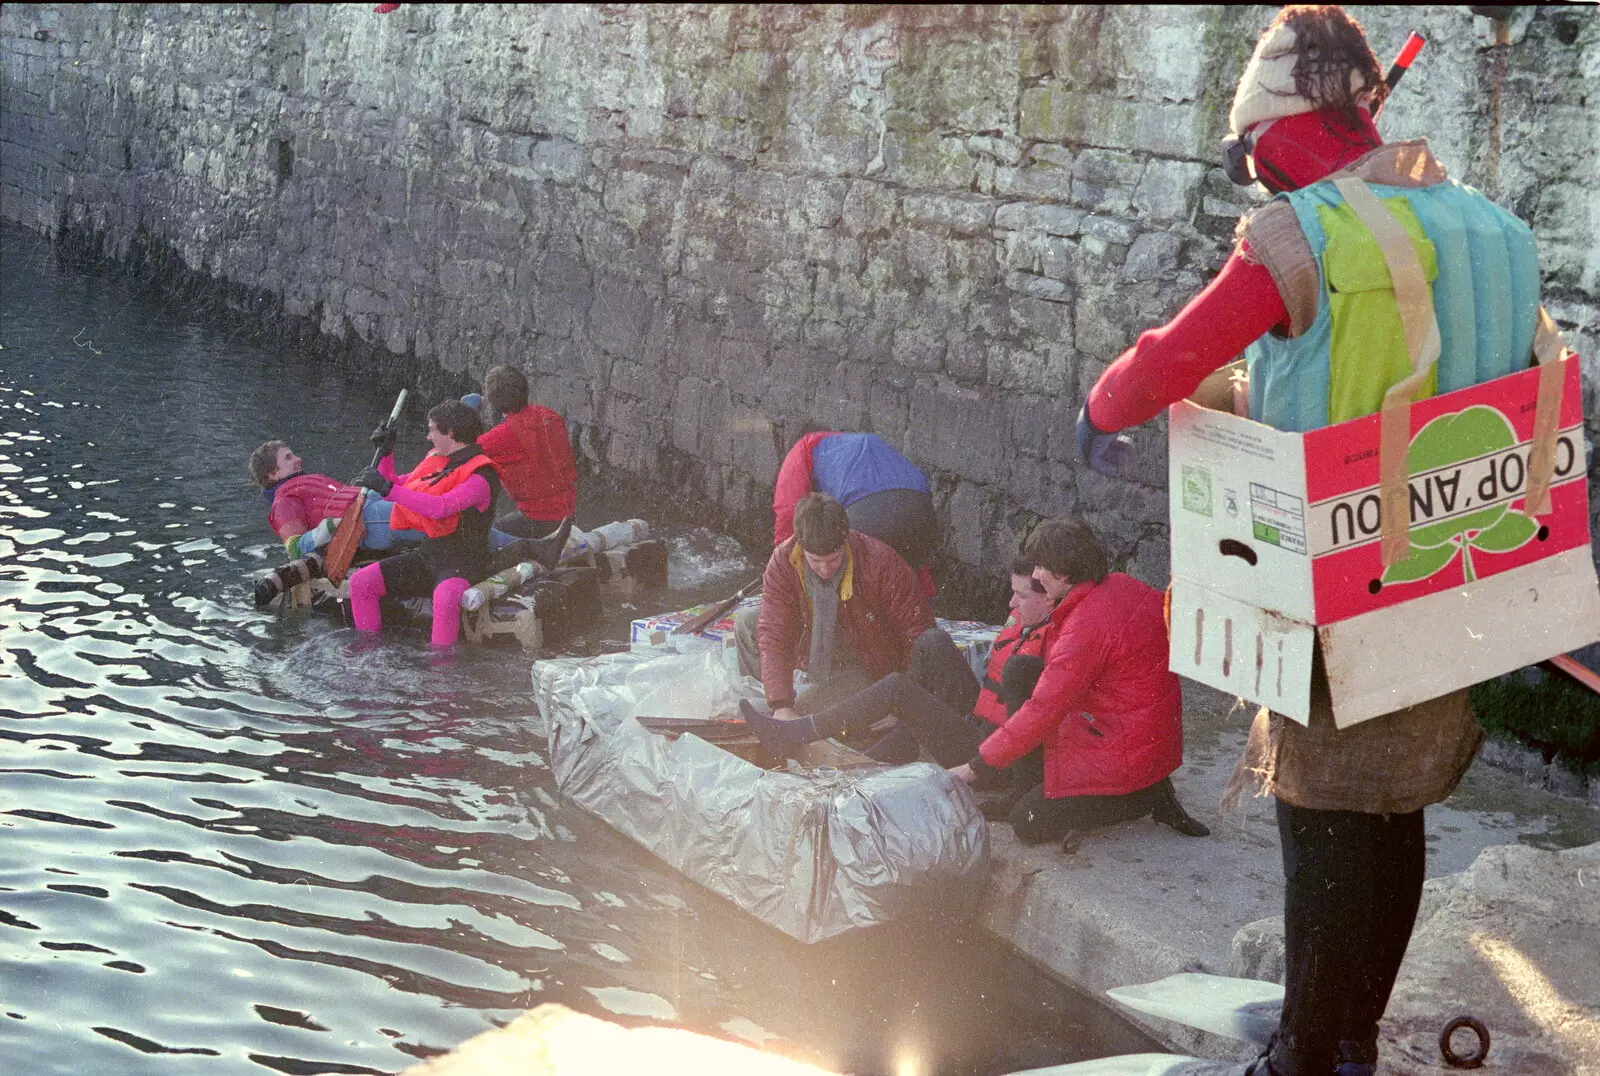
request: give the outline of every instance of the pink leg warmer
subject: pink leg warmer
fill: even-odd
[[[360,568],[349,577],[349,593],[353,620],[356,630],[364,632],[378,632],[381,628],[381,617],[379,599],[387,593],[379,563],[373,563]]]
[[[431,635],[431,642],[434,647],[446,648],[455,644],[459,636],[461,611],[460,606],[461,596],[471,585],[467,579],[460,577],[450,577],[437,584],[432,596],[433,613]]]

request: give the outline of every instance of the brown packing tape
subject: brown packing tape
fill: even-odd
[[[1430,290],[1411,239],[1397,219],[1358,177],[1345,177],[1333,181],[1346,202],[1378,243],[1391,277],[1413,373],[1386,391],[1381,413],[1379,454],[1381,521],[1381,559],[1385,568],[1405,560],[1410,556],[1408,467],[1410,402],[1423,386],[1440,354],[1441,342]]]
[[[1405,561],[1410,556],[1408,459],[1410,436],[1410,409],[1408,405],[1384,408],[1380,413],[1380,436],[1379,457],[1380,479],[1381,563],[1386,567]]]
[[[1539,311],[1534,343],[1534,353],[1540,369],[1534,426],[1528,461],[1528,483],[1524,510],[1531,515],[1543,515],[1551,510],[1549,490],[1554,475],[1555,455],[1564,382],[1565,361],[1567,350],[1558,328],[1542,306]]]

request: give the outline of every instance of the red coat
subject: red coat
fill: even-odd
[[[502,484],[526,518],[545,521],[565,518],[574,514],[576,502],[576,468],[566,424],[557,412],[539,405],[529,405],[481,435],[476,442],[494,462]]]
[[[1179,679],[1168,668],[1168,642],[1163,617],[1161,593],[1127,575],[1112,573],[1097,584],[1079,583],[1058,604],[1047,627],[1046,666],[1029,701],[979,746],[983,760],[997,769],[1008,766],[1042,743],[1045,755],[1045,795],[1050,798],[1084,795],[1121,795],[1145,788],[1176,770],[1182,762],[1182,712]]]
[[[1005,706],[999,695],[1004,667],[1011,657],[1020,655],[1043,656],[1048,634],[1048,621],[1036,625],[1025,632],[1021,625],[1013,619],[1005,625],[994,641],[985,671],[985,677],[977,700],[973,708],[973,714],[997,726],[1005,724],[1007,717]]]
[[[853,530],[848,537],[838,613],[839,645],[850,647],[861,656],[872,678],[906,670],[913,642],[936,623],[928,601],[909,566],[888,544]],[[773,710],[794,702],[793,673],[807,664],[811,638],[811,607],[803,580],[803,553],[792,537],[774,549],[765,571],[758,632],[762,679],[768,704]]]

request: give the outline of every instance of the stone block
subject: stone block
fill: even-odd
[[[911,388],[910,419],[907,437],[908,454],[929,463],[935,467],[977,482],[998,481],[1004,473],[1006,415],[1003,402],[992,393],[941,380],[930,383],[919,381]]]
[[[991,497],[979,486],[967,481],[960,481],[951,493],[945,506],[945,514],[950,523],[946,531],[946,545],[949,551],[959,562],[974,566],[982,564],[985,556],[985,539],[995,512]]]
[[[812,420],[841,430],[858,430],[865,427],[867,420],[867,406],[873,374],[871,367],[858,363],[846,361],[834,364],[831,369],[819,372],[809,410]]]
[[[1224,973],[1228,976],[1280,983],[1284,982],[1285,966],[1284,921],[1281,915],[1250,922],[1236,933],[1231,944],[1228,964]]]
[[[1068,237],[1076,236],[1087,214],[1082,210],[1073,207],[1022,202],[1016,202],[1001,206],[995,213],[994,224],[995,229],[1042,233],[1047,235]]]
[[[882,370],[877,370],[869,387],[866,429],[879,435],[892,444],[903,446],[906,440],[909,418],[909,394],[908,389],[887,379]]]
[[[902,132],[890,131],[883,136],[882,144],[885,176],[908,187],[936,190],[965,190],[971,188],[978,163],[963,138],[936,133]]]
[[[1181,246],[1181,237],[1171,232],[1148,232],[1137,237],[1129,248],[1123,267],[1123,279],[1131,281],[1145,281],[1154,280],[1167,276],[1175,271]]]
[[[842,224],[847,233],[854,235],[887,232],[893,223],[897,200],[893,189],[882,184],[866,181],[856,181],[851,183],[842,208]]]
[[[996,167],[993,190],[999,195],[1023,197],[1065,202],[1072,198],[1074,154],[1064,147],[1047,144],[1035,144],[1029,148],[1017,167]]]
[[[1186,220],[1196,203],[1200,186],[1206,172],[1206,166],[1190,161],[1177,161],[1154,158],[1149,161],[1132,197],[1131,203],[1134,210],[1147,217],[1159,220]]]
[[[1035,299],[1061,303],[1070,301],[1072,293],[1066,284],[1059,280],[1022,272],[1013,271],[1006,274],[1004,284],[1010,290]]]
[[[1072,196],[1074,202],[1091,210],[1115,214],[1125,214],[1131,205],[1133,193],[1143,175],[1146,161],[1134,155],[1107,150],[1085,150],[1078,158],[1073,167]]]
[[[1010,441],[1018,454],[1024,456],[1043,457],[1047,455],[1051,422],[1056,406],[1053,396],[1047,396],[1028,393],[1013,396],[1008,403],[1008,425]]]
[[[987,358],[985,345],[971,334],[958,330],[946,334],[943,368],[951,377],[968,382],[980,382],[986,379]]]
[[[893,361],[909,370],[924,371],[937,371],[943,364],[946,348],[943,336],[919,327],[915,328],[901,328],[894,331],[892,351]]]
[[[596,343],[618,356],[635,359],[643,358],[644,338],[650,324],[653,300],[642,288],[613,278],[602,277],[597,280],[589,311],[589,331]]]
[[[958,235],[975,235],[988,232],[995,205],[989,199],[970,197],[928,195],[907,195],[902,202],[902,213],[910,223],[946,229]]]
[[[1053,302],[1035,296],[1013,295],[1009,303],[1009,324],[1014,334],[1028,340],[1071,345],[1073,337],[1073,320],[1070,306],[1060,302]],[[1060,284],[1055,281],[1048,281],[1052,284]]]

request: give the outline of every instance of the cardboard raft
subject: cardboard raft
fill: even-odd
[[[1170,667],[1176,672],[1307,722],[1313,650],[1320,638],[1338,727],[1344,727],[1581,647],[1600,638],[1600,592],[1590,547],[1579,361],[1572,355],[1545,377],[1554,461],[1546,511],[1528,505],[1529,458],[1542,377],[1537,367],[1409,405],[1409,555],[1385,567],[1380,551],[1379,413],[1302,434],[1281,431],[1190,399],[1170,408],[1169,480],[1173,569]],[[1196,397],[1227,408],[1227,395]],[[1559,385],[1559,407],[1549,390]]]

